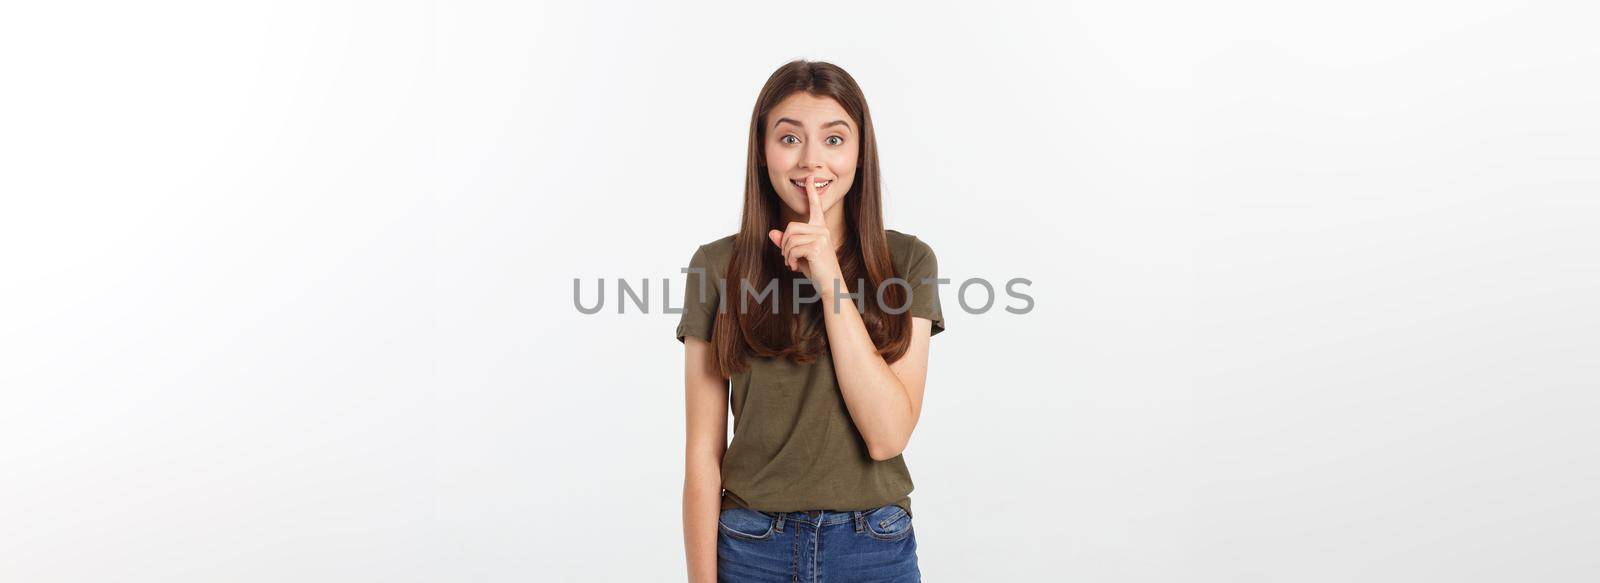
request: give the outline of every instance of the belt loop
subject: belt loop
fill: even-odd
[[[864,531],[865,516],[865,512],[857,510],[858,511],[852,511],[853,515],[854,529],[856,533],[860,533]]]
[[[777,513],[775,528],[774,526],[774,531],[778,533],[782,533],[784,524],[786,520],[786,511]]]

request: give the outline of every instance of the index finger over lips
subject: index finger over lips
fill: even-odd
[[[821,226],[826,226],[826,222],[820,202],[820,196],[816,189],[815,182],[815,177],[807,177],[805,182],[808,199],[809,219],[810,224]]]

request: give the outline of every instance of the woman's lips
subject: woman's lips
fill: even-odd
[[[802,194],[806,193],[805,179],[801,179],[799,180],[791,180],[791,184],[795,186]],[[819,195],[824,192],[832,184],[833,180],[825,180],[823,185],[816,188]]]

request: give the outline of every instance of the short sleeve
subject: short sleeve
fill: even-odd
[[[683,309],[676,333],[677,340],[685,342],[685,337],[691,335],[710,341],[719,301],[719,289],[715,282],[719,275],[712,270],[705,248],[701,245],[691,258],[684,288]]]
[[[929,319],[932,323],[930,336],[939,334],[945,327],[938,290],[938,284],[934,281],[938,276],[937,258],[930,246],[921,240],[913,238],[907,263],[907,281],[912,289],[910,310],[911,316]]]

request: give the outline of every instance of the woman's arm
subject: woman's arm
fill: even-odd
[[[821,284],[822,307],[835,373],[852,420],[868,445],[869,455],[879,461],[892,459],[904,450],[920,417],[925,384],[931,323],[928,318],[912,317],[911,343],[905,354],[893,364],[888,364],[878,352],[869,335],[855,303],[847,297],[835,300],[830,284]],[[840,295],[851,293],[840,281]]]
[[[782,252],[786,265],[801,272],[812,282],[820,296],[835,374],[852,420],[868,446],[870,458],[880,461],[891,459],[903,452],[919,419],[922,405],[932,321],[922,317],[912,317],[912,337],[906,353],[891,366],[878,353],[855,304],[847,294],[852,293],[844,279],[817,191],[812,180],[806,179],[810,220],[806,223],[790,222],[784,231],[771,230],[768,237]],[[876,301],[876,290],[860,290],[868,301]]]
[[[711,360],[711,346],[705,339],[685,335],[686,438],[683,501],[683,526],[689,583],[716,583],[717,522],[720,515],[721,493],[721,464],[727,441],[728,388],[726,379],[717,372]]]

